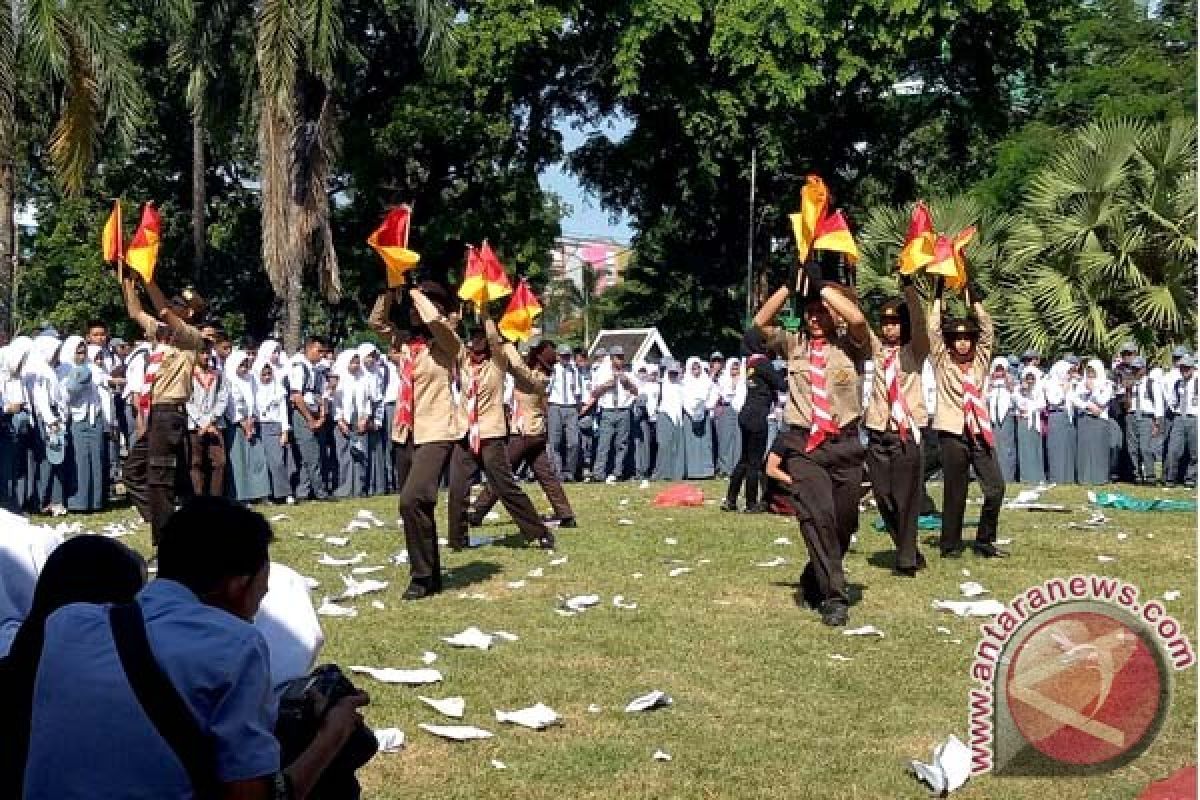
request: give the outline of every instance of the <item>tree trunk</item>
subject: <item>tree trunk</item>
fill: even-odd
[[[301,341],[303,298],[303,286],[297,282],[289,286],[284,302],[283,315],[281,322],[282,343],[285,350],[289,353],[295,353],[300,349]]]
[[[7,334],[12,334],[15,319],[13,298],[15,265],[18,244],[15,219],[15,172],[10,153],[0,153],[0,330]]]
[[[192,134],[193,138],[192,163],[192,192],[193,282],[198,286],[202,285],[206,250],[206,150],[206,131],[203,120],[203,107],[198,103],[192,114]]]

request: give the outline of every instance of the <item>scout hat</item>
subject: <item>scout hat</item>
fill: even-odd
[[[562,356],[568,356],[572,355],[572,349],[569,345],[565,344],[560,344],[557,348],[557,355]]]
[[[907,305],[902,298],[892,298],[883,304],[880,314],[880,320],[882,324],[893,323],[898,323],[901,328],[900,340],[906,343],[911,337],[911,323]]]
[[[964,334],[972,336],[978,336],[980,332],[979,326],[976,321],[970,318],[948,319],[943,325],[942,331],[944,336],[949,338],[957,335]]]
[[[619,345],[615,345],[609,349],[608,354],[611,356],[624,356],[624,351],[623,346]]]

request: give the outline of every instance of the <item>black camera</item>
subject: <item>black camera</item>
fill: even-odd
[[[328,709],[345,697],[358,694],[358,690],[336,664],[327,664],[318,667],[308,676],[287,682],[281,698],[275,734],[281,748],[281,764],[286,768],[311,744]],[[322,775],[310,796],[314,800],[354,800],[362,794],[354,772],[367,763],[378,751],[378,742],[373,732],[364,724],[360,724]]]

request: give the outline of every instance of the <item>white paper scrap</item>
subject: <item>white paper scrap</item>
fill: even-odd
[[[318,615],[334,617],[355,618],[358,614],[358,610],[352,607],[343,606],[333,602],[326,596],[317,610]]]
[[[686,574],[692,572],[692,569],[687,567],[676,567],[678,568],[671,569],[668,574],[669,577],[675,577]]]
[[[379,752],[387,754],[399,752],[405,745],[405,734],[398,728],[394,728],[375,729],[374,733],[379,746]]]
[[[625,708],[626,713],[645,711],[667,706],[671,705],[673,702],[671,697],[661,690],[654,690],[646,694],[635,698],[629,702]]]
[[[514,590],[524,588],[527,584],[527,580],[518,580],[506,583],[507,588]]]
[[[834,653],[829,655],[829,659],[840,662],[848,662],[852,660],[851,658],[841,654]]]
[[[566,564],[569,559],[567,555],[552,559],[547,563],[551,566],[560,566]]]
[[[430,665],[438,660],[438,655],[431,651],[424,651],[421,657],[422,662],[427,665]]]
[[[639,607],[637,603],[626,603],[623,595],[615,595],[612,600],[613,606],[617,608],[628,610],[635,610]]]
[[[336,558],[327,554],[322,552],[317,563],[326,566],[336,566],[334,567],[355,565],[361,563],[368,555],[364,552],[358,552],[355,556],[346,558]]]
[[[514,724],[534,730],[541,730],[552,725],[561,724],[561,717],[552,709],[539,702],[533,706],[522,709],[511,711],[495,710],[495,718],[497,722]]]
[[[655,751],[653,755],[653,759],[657,761],[664,761],[668,762],[672,760],[672,756],[668,753],[660,749]]]
[[[1177,590],[1169,590],[1163,593],[1163,599],[1167,601],[1171,601],[1178,600],[1182,595],[1181,591]]]
[[[586,709],[588,713],[601,713],[603,709],[598,705],[593,703],[589,705]]]
[[[465,710],[465,702],[464,698],[458,696],[441,699],[436,699],[418,695],[418,699],[436,710],[443,715],[452,718],[460,719],[464,716]]]
[[[784,536],[776,538],[773,542],[774,545],[789,546],[793,544],[789,537]]]
[[[492,738],[494,734],[489,731],[473,726],[451,726],[422,723],[417,727],[433,735],[456,741],[463,741]]]
[[[341,576],[345,589],[339,598],[344,599],[348,599],[361,596],[366,594],[385,590],[388,586],[389,582],[369,578],[362,580],[358,580],[351,576]]]
[[[350,672],[365,674],[381,682],[386,683],[409,685],[421,685],[439,682],[443,679],[442,675],[438,670],[427,668],[416,669],[380,668],[365,666],[349,666]]]
[[[787,563],[787,561],[783,556],[778,556],[766,562],[756,562],[755,567],[769,568],[781,566]]]
[[[531,570],[527,574],[527,578],[539,578],[543,577],[544,573],[544,569],[539,567]]]
[[[883,638],[885,635],[883,631],[872,625],[866,625],[857,628],[844,630],[842,635],[853,636],[876,636]]]
[[[278,522],[290,519],[288,515],[283,513],[279,513],[270,517],[268,521],[274,522]]]
[[[448,637],[442,637],[443,641],[453,646],[463,648],[473,648],[481,650],[487,650],[491,647],[494,637],[473,626],[471,626],[460,632]]]
[[[305,585],[308,590],[312,590],[319,587],[320,585],[319,581],[311,577],[307,576],[301,576]]]
[[[351,570],[352,575],[362,575],[371,574],[386,569],[384,566],[367,566],[363,567],[356,567]]]
[[[970,776],[970,751],[957,737],[950,735],[947,740],[934,749],[932,763],[927,764],[914,760],[910,763],[911,769],[918,778],[928,784],[935,794],[943,796],[961,787]]]
[[[993,617],[1003,612],[1005,608],[1003,604],[993,599],[970,601],[934,600],[932,606],[935,610],[949,611],[960,617]]]
[[[344,546],[349,542],[349,537],[325,536],[324,541],[328,544],[339,547]]]
[[[1101,563],[1108,563],[1115,562],[1116,558],[1111,556],[1105,555],[1097,555],[1097,561]]]
[[[626,518],[620,518],[617,522],[618,525],[623,526],[632,526],[635,524],[633,520]]]
[[[677,538],[671,537],[664,538],[664,543],[668,545],[677,545],[678,543]]]
[[[497,759],[491,759],[490,764],[494,769],[501,770],[507,770],[507,765],[503,762]]]
[[[519,636],[510,632],[498,630],[491,633],[495,638],[510,642],[514,642],[519,641]]]
[[[988,592],[980,583],[971,581],[959,583],[960,591],[964,597],[971,598],[977,597]]]
[[[372,608],[379,610],[386,610],[385,604],[381,601],[377,600],[373,600],[371,603]]]
[[[584,611],[597,605],[600,601],[599,595],[590,594],[570,597],[564,601],[564,606],[569,610],[577,612]]]

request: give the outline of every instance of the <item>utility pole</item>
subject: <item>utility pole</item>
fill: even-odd
[[[746,282],[746,324],[748,324],[754,313],[753,302],[753,273],[754,251],[755,220],[756,182],[756,157],[757,149],[755,145],[752,150],[751,177],[750,175],[749,217],[747,251]]]

